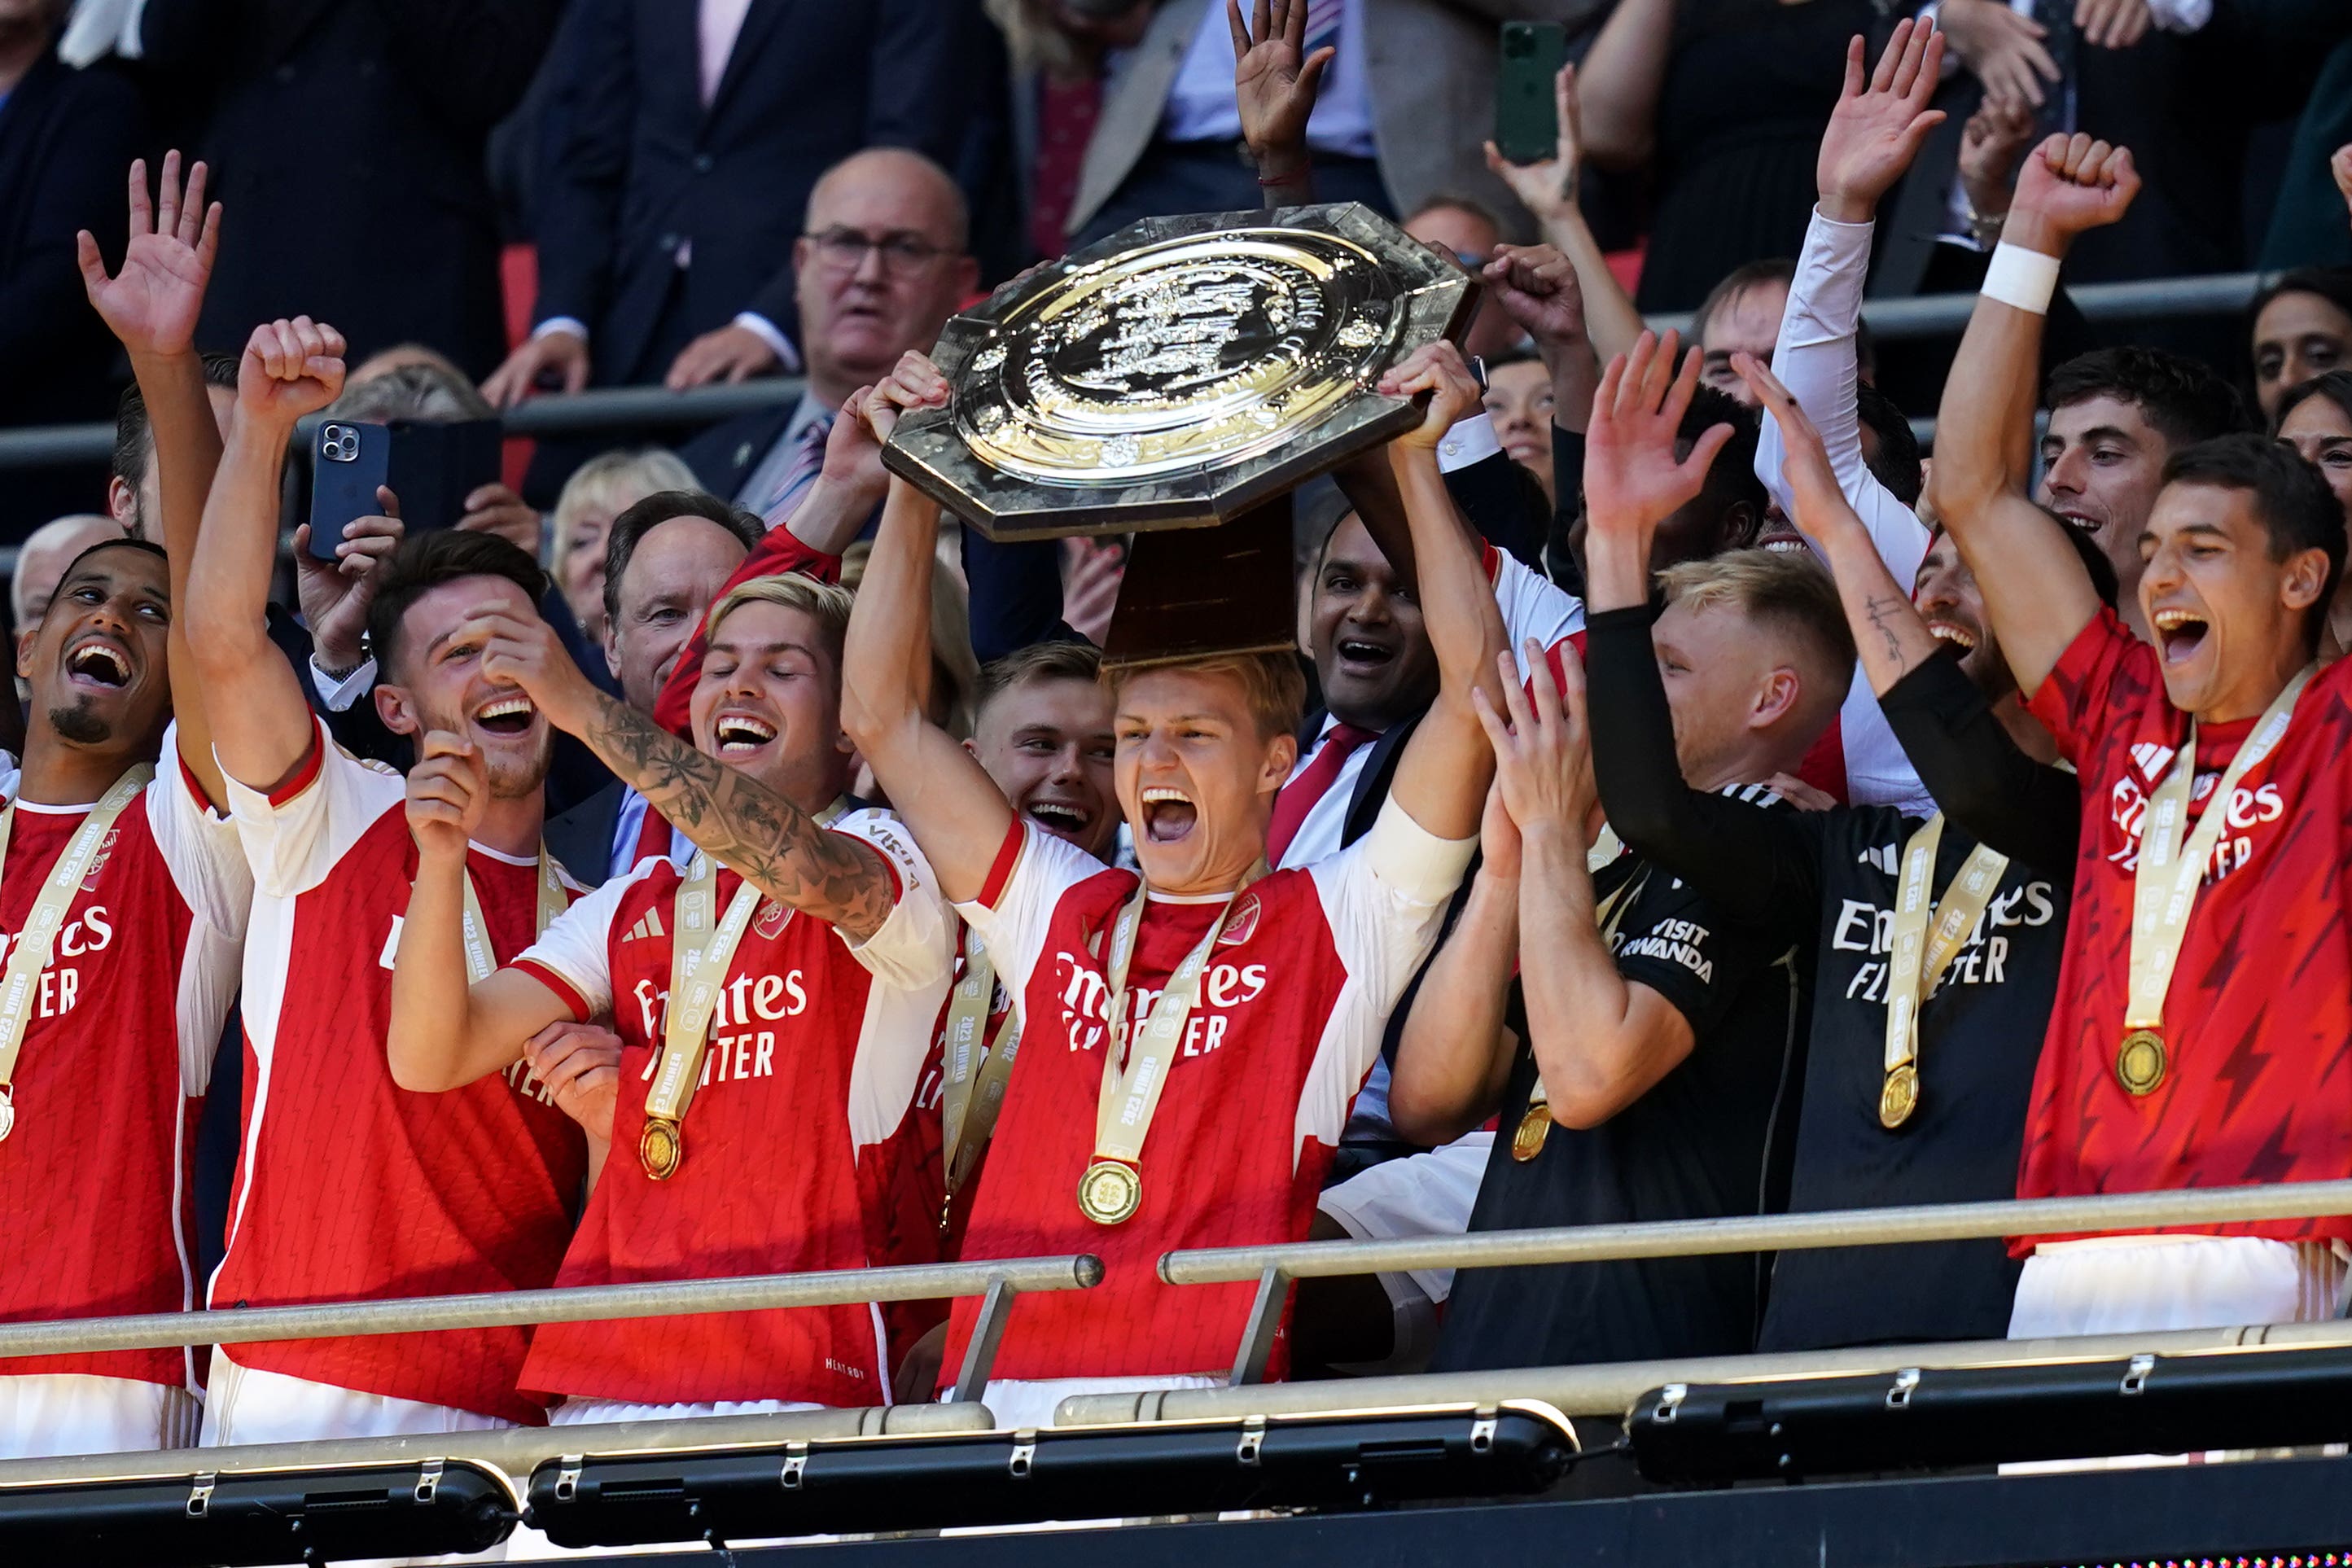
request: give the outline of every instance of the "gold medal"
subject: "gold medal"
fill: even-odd
[[[2126,1092],[2136,1097],[2146,1097],[2162,1084],[2168,1068],[2168,1050],[2162,1037],[2153,1029],[2142,1028],[2126,1033],[2119,1046],[2115,1064],[2117,1079]]]
[[[1531,1102],[1514,1132],[1511,1147],[1512,1159],[1519,1163],[1528,1163],[1536,1159],[1545,1146],[1553,1120],[1546,1101],[1538,1100]]]
[[[1132,1168],[1117,1161],[1097,1160],[1082,1174],[1077,1201],[1082,1213],[1092,1222],[1106,1226],[1118,1225],[1131,1217],[1140,1206],[1140,1175]]]
[[[654,1116],[646,1121],[640,1142],[641,1163],[648,1176],[656,1181],[667,1180],[675,1173],[682,1162],[682,1129],[676,1121]]]
[[[13,1131],[16,1121],[16,1114],[13,1103],[13,1093],[7,1086],[0,1086],[0,1142],[4,1142]]]
[[[1902,1126],[1915,1113],[1919,1097],[1919,1087],[1915,1065],[1906,1062],[1887,1072],[1883,1081],[1879,1117],[1883,1126],[1891,1131]]]

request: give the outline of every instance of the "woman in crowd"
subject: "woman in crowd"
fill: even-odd
[[[613,520],[635,502],[662,490],[698,490],[699,483],[682,459],[665,448],[608,450],[580,466],[566,482],[554,507],[551,574],[590,645],[602,643],[606,623],[604,601],[606,560],[605,537]]]

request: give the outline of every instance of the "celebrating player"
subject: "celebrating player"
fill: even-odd
[[[1441,344],[1399,368],[1382,391],[1432,395],[1424,422],[1397,443],[1393,462],[1411,520],[1423,599],[1441,672],[1441,692],[1404,753],[1382,818],[1355,847],[1307,869],[1265,874],[1265,838],[1274,795],[1290,771],[1302,690],[1290,655],[1198,656],[1120,672],[1115,687],[1117,795],[1137,843],[1141,876],[1114,870],[1017,816],[985,772],[922,715],[921,674],[898,640],[876,636],[872,658],[852,661],[845,715],[852,734],[1023,1005],[1024,1039],[964,1241],[968,1258],[1094,1251],[1108,1264],[1107,1284],[1082,1300],[1027,1300],[1011,1321],[987,1398],[1001,1425],[1049,1425],[1058,1397],[1074,1388],[1198,1386],[1231,1361],[1249,1303],[1247,1288],[1176,1292],[1156,1283],[1153,1260],[1165,1248],[1303,1237],[1318,1181],[1394,999],[1434,937],[1443,905],[1466,864],[1489,766],[1469,694],[1493,670],[1501,628],[1475,548],[1446,498],[1434,457],[1437,439],[1478,394],[1454,349]],[[928,545],[937,510],[911,489],[894,483],[877,557],[902,561]],[[886,399],[939,405],[949,390],[933,367],[903,363]],[[944,1363],[955,1366],[974,1314],[959,1304]]]
[[[494,791],[467,740],[435,733],[425,746],[436,782],[410,807],[422,863],[398,948],[391,1058],[403,1085],[433,1090],[499,1080],[545,1027],[610,1013],[624,1045],[612,1127],[618,1152],[605,1162],[559,1280],[565,1285],[850,1268],[889,1261],[887,1163],[877,1152],[907,1121],[947,981],[950,922],[922,858],[897,821],[846,799],[852,763],[837,718],[847,592],[790,574],[741,584],[715,604],[691,710],[694,752],[593,688],[544,624],[492,603],[455,634],[481,651],[486,677],[567,730],[610,746],[615,712],[676,751],[631,781],[704,847],[686,870],[657,856],[586,897],[510,965],[467,984],[463,921],[465,843]],[[874,1310],[855,1306],[754,1314],[547,1326],[537,1333],[521,1384],[535,1394],[562,1397],[558,1422],[887,1403],[889,1360]],[[711,825],[730,818],[766,834],[765,850],[730,858],[743,841]]]
[[[2061,259],[2079,233],[2120,219],[2139,184],[2127,152],[2079,135],[2050,138],[2031,156],[1948,383],[1930,496],[1979,580],[1995,633],[2033,710],[2081,774],[2084,805],[2071,940],[2030,1110],[2019,1192],[2022,1197],[2337,1178],[2352,1174],[2352,1075],[2346,1070],[2352,1020],[2344,885],[2352,665],[2313,663],[2346,545],[2343,516],[2317,473],[2284,447],[2229,436],[2174,454],[2139,542],[2138,605],[2155,642],[2140,643],[2100,601],[2055,521],[2014,488],[2032,425],[2032,364]],[[2352,1223],[2324,1219],[2215,1226],[2209,1237],[2138,1245],[2026,1238],[2011,1334],[2080,1333],[2288,1321],[2336,1310]]]
[[[251,885],[231,825],[208,804],[221,798],[183,626],[173,616],[217,442],[193,333],[216,242],[220,209],[205,207],[201,163],[183,184],[173,153],[152,205],[143,163],[130,169],[130,243],[121,270],[109,277],[91,237],[79,237],[89,299],[128,350],[154,426],[161,531],[169,551],[125,538],[95,544],[69,563],[42,618],[18,639],[16,670],[33,689],[23,762],[0,786],[0,926],[11,934],[0,983],[0,1319],[47,1319],[188,1310],[195,1296],[183,1200],[195,1099],[205,1092],[234,979]],[[0,1457],[181,1447],[194,1440],[198,1380],[188,1351],[157,1350],[0,1362]]]
[[[243,357],[237,405],[192,571],[184,618],[205,689],[237,696],[213,708],[214,741],[257,889],[243,992],[248,1099],[226,1258],[211,1285],[212,1305],[240,1307],[530,1289],[551,1284],[562,1258],[584,1168],[584,1140],[547,1088],[521,1070],[479,1081],[457,1096],[425,1098],[399,1089],[384,1061],[393,953],[419,858],[404,820],[405,787],[396,772],[357,760],[331,742],[264,626],[283,456],[297,419],[331,403],[342,382],[341,337],[300,317],[257,328]],[[382,670],[375,706],[395,733],[459,735],[486,766],[489,795],[466,856],[467,962],[483,969],[520,950],[566,906],[573,890],[541,844],[550,731],[527,699],[486,675],[480,645],[457,635],[469,612],[490,601],[535,622],[544,578],[529,557],[494,535],[445,530],[408,539],[382,572],[369,612],[369,641]],[[457,1430],[539,1418],[515,1390],[527,1335],[507,1329],[254,1344],[216,1352],[205,1425],[206,1442],[238,1443]]]

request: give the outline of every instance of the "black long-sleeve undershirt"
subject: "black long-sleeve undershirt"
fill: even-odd
[[[1910,671],[1881,697],[1881,710],[1927,789],[1950,821],[1978,841],[2064,884],[2071,882],[2080,834],[2081,799],[2078,777],[2063,767],[2036,761],[2021,751],[1993,712],[1994,702],[2016,700],[2014,697],[1990,698],[1961,671],[1958,658],[1944,653]]]

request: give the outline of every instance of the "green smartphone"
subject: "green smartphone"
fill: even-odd
[[[1556,154],[1559,132],[1555,89],[1556,77],[1569,57],[1566,26],[1556,23],[1516,21],[1502,25],[1496,93],[1496,142],[1505,161],[1527,165],[1546,161]]]

